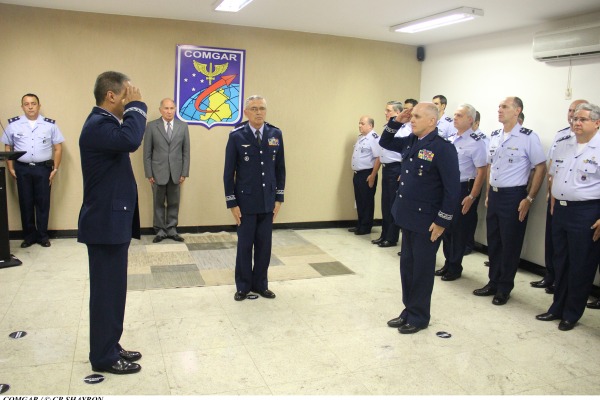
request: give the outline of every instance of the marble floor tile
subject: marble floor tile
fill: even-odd
[[[74,353],[77,334],[77,327],[63,327],[57,328],[27,330],[27,335],[18,339],[9,338],[8,334],[0,336],[0,348],[2,348],[2,355],[0,358],[0,370],[3,369],[17,367],[30,367],[38,365],[67,363],[72,362]]]
[[[329,377],[319,378],[311,380],[294,381],[289,383],[274,385],[271,386],[272,394],[278,396],[288,396],[292,395],[301,396],[315,395],[320,396],[354,396],[358,395],[367,396],[372,394],[362,383],[357,381],[350,376],[346,375],[337,375]]]
[[[80,318],[82,304],[81,299],[53,301],[30,301],[24,302],[14,301],[8,309],[4,317],[0,323],[0,330],[5,331],[23,330],[66,327],[78,327]]]
[[[9,391],[4,393],[3,396],[30,395],[66,394],[69,390],[72,367],[72,361],[61,363],[25,366],[5,368],[0,368],[0,383],[9,384],[10,388]]]
[[[159,243],[145,246],[145,251],[147,254],[167,252],[184,252],[188,251],[188,246],[184,243],[168,243],[167,240]]]
[[[150,294],[155,320],[192,317],[192,318],[210,315],[219,315],[223,314],[223,310],[212,291],[202,287],[190,288],[168,289],[151,291]]]
[[[15,302],[48,301],[80,300],[83,295],[85,284],[85,279],[28,279],[22,283],[14,299]]]

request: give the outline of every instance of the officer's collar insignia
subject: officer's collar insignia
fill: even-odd
[[[20,118],[21,117],[18,116],[8,119],[9,124],[13,122],[18,121]]]
[[[279,142],[278,138],[269,138],[268,141],[268,145],[271,146],[279,146]]]
[[[52,124],[55,124],[55,120],[48,118],[44,118],[44,121]]]
[[[431,162],[432,161],[434,157],[434,153],[432,151],[424,149],[420,149],[418,154],[418,158],[421,159]]]
[[[583,162],[587,164],[587,163],[598,166],[597,160],[596,162],[595,157],[591,158],[593,159],[587,159],[583,161]]]

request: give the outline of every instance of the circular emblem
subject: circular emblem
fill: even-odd
[[[444,331],[440,331],[436,333],[436,337],[437,336],[440,338],[446,339],[451,338],[452,335],[449,333]]]
[[[94,374],[87,376],[84,378],[84,382],[88,384],[94,384],[101,383],[105,378],[103,375],[99,374]]]
[[[18,339],[23,337],[27,335],[28,334],[24,331],[17,331],[9,334],[9,338],[10,337],[14,339]]]
[[[244,159],[245,161],[249,161],[249,157],[247,156],[245,156]]]
[[[0,394],[2,394],[6,392],[10,389],[10,385],[6,384],[0,384]]]
[[[258,295],[254,294],[249,294],[248,296],[247,294],[247,299],[254,300],[258,298]]]

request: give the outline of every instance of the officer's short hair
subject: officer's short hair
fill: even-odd
[[[175,106],[175,103],[173,99],[169,98],[165,98],[160,101],[159,108],[162,108],[165,101],[169,100],[170,101],[174,103]]]
[[[414,99],[410,98],[409,98],[405,100],[404,103],[408,103],[412,104],[413,107],[417,105],[418,103],[418,101]]]
[[[481,116],[479,111],[476,111],[476,118],[475,116],[474,122],[480,122],[480,120]]]
[[[34,97],[39,105],[40,103],[38,96],[32,93],[28,93],[22,96],[21,104],[23,104],[23,101],[25,97]]]
[[[590,118],[595,121],[600,119],[600,106],[589,103],[580,103],[576,108],[575,112],[582,111],[589,111],[590,113]]]
[[[473,121],[475,121],[476,116],[477,112],[473,106],[469,104],[465,103],[463,104],[462,104],[457,108],[461,109],[465,109],[466,111],[466,115],[472,118]]]
[[[120,94],[123,89],[125,83],[131,79],[124,74],[119,72],[111,71],[106,72],[102,73],[97,77],[94,88],[94,96],[96,101],[96,105],[100,106],[104,101],[108,92],[111,91],[116,94]]]
[[[266,105],[266,100],[263,96],[257,95],[252,95],[246,99],[244,106],[244,108],[247,108],[250,102],[254,100],[264,100],[264,101]]]
[[[523,101],[518,97],[515,96],[511,99],[513,99],[513,104],[515,108],[520,108],[522,112],[524,108]]]
[[[437,97],[440,101],[440,104],[445,105],[447,105],[447,98],[443,95],[437,95],[433,97],[433,99],[434,101]]]
[[[521,120],[523,123],[525,119],[525,116],[523,112],[521,112],[518,117],[518,120]]]
[[[401,102],[395,101],[391,101],[387,102],[387,105],[391,105],[394,111],[399,113],[403,111],[403,105]]]
[[[370,125],[374,127],[375,125],[374,119],[370,117],[367,117],[367,121]]]

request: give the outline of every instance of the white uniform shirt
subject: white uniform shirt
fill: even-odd
[[[359,135],[359,136],[355,144],[351,164],[351,166],[354,171],[358,171],[368,169],[373,169],[375,161],[381,154],[381,148],[378,143],[379,142],[379,138],[375,131],[373,130],[365,135]]]

